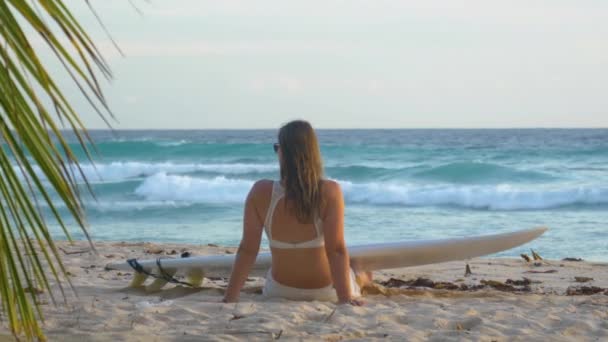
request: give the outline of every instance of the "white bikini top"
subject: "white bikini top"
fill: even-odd
[[[270,247],[286,249],[303,248],[314,248],[324,246],[324,238],[322,228],[322,222],[317,216],[315,219],[313,224],[316,230],[317,236],[315,239],[307,241],[295,243],[284,242],[275,240],[272,239],[271,230],[271,225],[275,208],[280,199],[284,197],[284,190],[279,181],[273,181],[273,185],[271,198],[264,225],[264,228],[268,238]]]

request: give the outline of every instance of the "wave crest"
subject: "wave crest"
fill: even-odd
[[[135,189],[135,194],[143,197],[148,200],[163,201],[185,201],[203,203],[239,203],[244,201],[247,193],[253,184],[253,181],[237,179],[228,179],[222,176],[209,179],[196,178],[187,176],[169,175],[165,173],[159,173],[145,179],[143,183]]]
[[[608,204],[608,188],[577,187],[554,189],[533,189],[508,185],[496,185],[456,186],[452,185],[436,186],[405,185],[380,182],[364,183],[354,183],[347,181],[338,181],[342,187],[346,202],[358,204],[416,206],[454,206],[475,209],[498,210],[540,210],[575,205],[593,205]],[[218,177],[207,179],[159,173],[145,179],[143,183],[135,190],[136,194],[148,200],[161,201],[185,201],[199,203],[242,203],[254,181],[239,179],[230,179],[223,177]]]
[[[608,189],[581,187],[554,189],[535,189],[516,187],[511,185],[477,186],[432,186],[402,185],[379,183],[356,184],[349,182],[341,182],[346,199],[355,203],[414,206],[454,206],[475,209],[502,210],[538,210],[555,208],[574,205],[589,205],[608,204]]]
[[[132,179],[151,176],[159,173],[176,174],[183,174],[199,172],[230,175],[259,174],[274,172],[278,171],[279,167],[275,164],[232,163],[212,163],[208,164],[192,163],[175,163],[167,162],[157,163],[135,162],[111,162],[113,163],[85,164],[81,164],[80,166],[88,181],[95,183],[124,181]],[[34,169],[40,177],[44,177],[42,172],[37,165]],[[76,177],[81,176],[74,165],[73,170]],[[19,171],[16,165],[14,170]]]

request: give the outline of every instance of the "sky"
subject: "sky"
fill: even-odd
[[[113,81],[104,83],[103,88],[117,119],[112,126],[118,129],[150,129],[275,128],[294,118],[308,119],[316,128],[500,128],[523,127],[608,127],[608,2],[601,0],[517,0],[425,1],[245,0],[167,0],[135,1],[138,11],[125,0],[90,0],[125,55],[119,55],[82,0],[67,0],[68,5],[89,31],[108,60],[114,74]],[[89,129],[106,127],[80,97],[58,65],[51,69],[68,90]]]

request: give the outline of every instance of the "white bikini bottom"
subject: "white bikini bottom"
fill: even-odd
[[[273,279],[271,269],[269,269],[266,276],[266,281],[262,291],[264,296],[269,297],[278,297],[292,300],[309,301],[336,301],[338,300],[336,292],[332,284],[322,288],[314,289],[304,289],[287,286],[279,283]],[[354,271],[350,269],[351,295],[354,297],[360,297],[361,293],[359,285],[357,284]]]

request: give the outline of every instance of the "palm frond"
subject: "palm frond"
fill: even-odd
[[[76,111],[59,87],[38,52],[33,48],[31,32],[40,37],[93,108],[105,120],[113,117],[103,95],[98,76],[111,79],[110,69],[90,37],[61,0],[0,0],[0,299],[2,312],[13,334],[31,340],[44,338],[39,322],[43,318],[33,288],[40,287],[55,301],[50,279],[54,279],[65,299],[63,284],[72,285],[49,230],[42,207],[48,207],[51,219],[61,227],[67,238],[71,239],[65,219],[58,209],[56,197],[66,206],[68,212],[90,241],[79,188],[79,179],[84,179],[89,190],[88,183],[62,129],[70,129],[87,157],[91,159],[89,145],[92,141]]]

